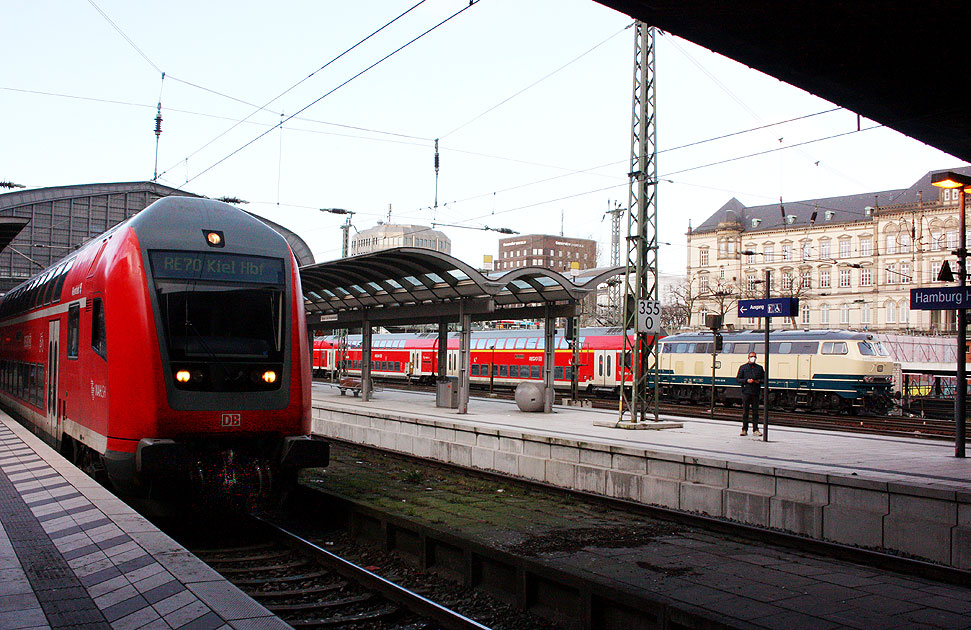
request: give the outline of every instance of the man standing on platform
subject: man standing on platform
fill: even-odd
[[[765,377],[765,372],[762,366],[756,364],[757,356],[754,351],[748,354],[748,362],[740,366],[736,379],[742,388],[743,410],[743,424],[740,436],[746,436],[748,432],[749,415],[750,411],[752,415],[753,435],[761,436],[758,425],[759,401],[761,391],[762,381]]]

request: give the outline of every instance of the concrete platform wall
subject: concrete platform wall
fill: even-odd
[[[889,549],[964,569],[971,569],[971,493],[844,476],[836,476],[556,438],[507,430],[489,430],[441,420],[416,418],[375,411],[365,414],[315,403],[314,430],[318,434],[472,468],[498,472],[554,485],[767,527],[781,529],[814,538],[865,547]]]

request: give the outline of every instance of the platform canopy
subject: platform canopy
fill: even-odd
[[[457,321],[461,314],[470,314],[474,321],[572,316],[576,313],[578,303],[595,291],[598,285],[625,271],[623,267],[583,270],[573,277],[546,268],[526,267],[499,274],[484,274],[450,255],[428,249],[403,247],[392,249],[301,267],[300,272],[309,328],[316,330],[359,326],[365,318],[373,324],[393,325],[437,322],[441,320]]]

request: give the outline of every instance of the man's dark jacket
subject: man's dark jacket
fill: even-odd
[[[739,367],[736,380],[742,386],[742,393],[746,395],[757,394],[761,391],[762,381],[765,376],[764,368],[756,363],[746,363]],[[747,379],[753,379],[755,382],[749,384]]]

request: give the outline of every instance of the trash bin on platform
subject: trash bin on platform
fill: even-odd
[[[442,408],[448,408],[457,409],[459,406],[459,392],[458,379],[455,377],[447,377],[436,381],[436,406]]]

